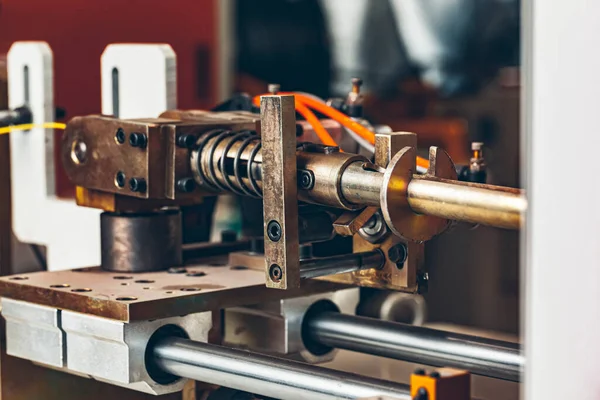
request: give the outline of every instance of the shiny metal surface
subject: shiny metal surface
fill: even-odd
[[[436,366],[444,366],[465,369],[475,374],[519,382],[525,361],[524,356],[520,354],[519,346],[516,344],[402,324],[362,317],[351,316],[338,313],[326,312],[312,317],[307,321],[310,338],[328,346],[412,362]]]
[[[419,213],[455,220],[481,224],[510,229],[519,229],[523,224],[524,214],[527,208],[527,200],[520,190],[488,185],[459,183],[455,181],[444,180],[412,179],[407,188],[408,203],[412,210]]]
[[[153,350],[154,358],[158,367],[171,374],[284,400],[314,400],[357,399],[378,396],[388,396],[395,399],[411,399],[407,386],[387,381],[379,380],[308,365],[296,362],[198,342],[179,338],[167,338],[157,343]]]
[[[181,215],[179,210],[171,209],[140,214],[128,214],[105,212],[101,214],[101,265],[104,270],[119,272],[144,272],[164,270],[165,269],[182,264],[182,238]]]
[[[346,254],[338,256],[334,256],[316,259],[301,260],[300,265],[300,275],[303,279],[320,277],[374,268],[380,268],[384,265],[386,258],[381,250],[376,250],[367,252]]]

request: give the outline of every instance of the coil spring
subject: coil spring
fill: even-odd
[[[194,151],[193,161],[195,165],[196,180],[200,185],[215,191],[229,191],[239,195],[244,195],[258,198],[262,198],[262,191],[258,184],[252,168],[255,163],[255,159],[262,146],[260,136],[253,130],[234,131],[223,129],[215,129],[204,134],[197,140],[197,147]],[[226,169],[227,154],[236,143],[240,143],[233,158],[233,174],[235,181],[231,179]],[[243,164],[242,155],[247,148],[251,148],[245,168]],[[245,172],[250,186],[245,185],[242,172]],[[227,144],[217,152],[218,145],[227,140]],[[220,180],[216,170],[222,175]],[[203,162],[207,168],[203,168]]]

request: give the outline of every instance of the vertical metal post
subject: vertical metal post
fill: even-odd
[[[597,182],[598,160],[594,151],[600,143],[597,127],[600,57],[595,50],[599,47],[598,23],[600,16],[600,2],[574,0],[569,2],[543,1],[523,1],[523,103],[524,179],[529,203],[522,243],[523,266],[525,350],[526,358],[523,398],[528,400],[557,399],[565,398],[587,400],[598,399],[600,395],[598,380],[600,344],[600,277],[598,241],[600,237],[600,190]],[[557,294],[565,289],[569,292],[565,297]],[[567,159],[575,161],[565,168]]]
[[[261,114],[263,203],[264,215],[265,243],[265,262],[266,283],[267,287],[281,289],[296,288],[300,286],[298,226],[297,182],[296,147],[296,129],[294,96],[288,95],[283,96],[275,95],[261,97]]]

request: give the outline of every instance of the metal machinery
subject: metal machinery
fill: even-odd
[[[259,114],[246,111],[182,111],[175,109],[131,119],[100,115],[74,117],[67,125],[59,151],[68,177],[76,186],[76,201],[89,218],[99,218],[100,266],[0,277],[0,288],[8,354],[54,368],[152,394],[181,392],[186,378],[274,398],[295,399],[381,398],[458,399],[470,397],[469,372],[519,382],[524,363],[518,345],[356,316],[358,286],[412,293],[426,291],[428,275],[423,266],[423,244],[458,223],[481,224],[507,229],[521,229],[527,203],[521,190],[458,180],[457,168],[444,150],[432,146],[427,160],[417,158],[417,134],[406,132],[376,133],[373,158],[341,151],[339,147],[299,141],[294,95],[276,91],[260,97]],[[224,193],[262,200],[262,237],[224,237],[222,243],[182,244],[182,207],[203,204],[209,197]],[[410,387],[310,365],[333,358],[338,348],[444,367],[429,374],[415,370]],[[336,236],[348,237],[353,250],[316,258],[311,255],[310,245],[331,240]],[[479,148],[475,148],[472,175],[481,176]],[[113,96],[112,106],[123,109],[125,100]]]

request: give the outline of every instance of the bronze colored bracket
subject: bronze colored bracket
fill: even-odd
[[[298,221],[297,167],[296,158],[296,134],[295,103],[294,96],[288,95],[261,96],[261,125],[263,174],[262,178],[265,239],[265,264],[266,286],[271,288],[284,289],[298,288],[300,284]]]

